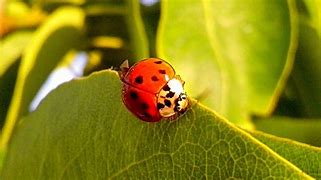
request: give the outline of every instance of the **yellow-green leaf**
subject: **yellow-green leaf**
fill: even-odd
[[[37,110],[23,119],[17,128],[12,139],[2,174],[2,179],[98,179],[214,179],[218,177],[225,179],[231,178],[238,179],[256,179],[273,178],[296,179],[312,179],[308,175],[242,130],[236,127],[202,105],[196,105],[180,118],[174,121],[165,120],[157,123],[146,123],[135,118],[124,106],[121,99],[121,83],[116,72],[108,70],[96,73],[86,78],[66,83],[55,90],[44,99]]]
[[[29,105],[41,85],[45,80],[47,76],[50,72],[70,49],[78,47],[81,43],[82,38],[81,37],[84,20],[84,14],[81,9],[70,7],[69,7],[59,9],[49,17],[47,21],[37,30],[32,38],[30,43],[25,51],[19,70],[14,92],[2,134],[0,148],[5,149],[17,121],[22,116],[28,114]]]
[[[12,95],[19,65],[20,61],[19,61],[23,51],[28,44],[30,39],[32,36],[32,32],[28,31],[19,31],[9,35],[5,38],[0,40],[0,123],[2,128],[6,116]]]
[[[292,66],[294,53],[296,46],[297,34],[295,2],[291,0],[286,1],[272,0],[261,0],[257,1],[249,0],[244,1],[236,0],[232,1],[216,0],[191,1],[187,2],[180,0],[162,1],[162,11],[158,39],[158,52],[159,56],[173,63],[187,80],[186,87],[195,95],[200,94],[206,90],[210,90],[204,103],[221,113],[231,121],[245,127],[250,127],[249,116],[253,113],[266,115],[272,111]]]
[[[28,44],[32,35],[32,32],[28,31],[21,31],[9,35],[5,38],[0,40],[0,78],[12,64],[16,62],[21,55],[23,51]]]

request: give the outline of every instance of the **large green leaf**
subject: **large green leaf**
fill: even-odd
[[[321,179],[321,148],[319,148],[300,143],[286,139],[277,137],[267,134],[259,132],[251,132],[252,135],[259,140],[270,147],[272,149],[283,157],[287,159],[298,167],[305,172],[310,175],[316,178],[317,179]]]
[[[158,50],[159,56],[172,62],[184,77],[189,80],[186,84],[188,89],[194,94],[199,94],[206,89],[212,90],[204,103],[220,112],[230,120],[242,126],[252,126],[248,121],[250,113],[261,114],[265,115],[271,112],[292,66],[293,60],[293,52],[296,46],[297,33],[296,20],[296,13],[293,0],[284,1],[274,0],[261,0],[257,1],[249,0],[244,1],[236,0],[232,1],[216,0],[191,1],[187,2],[180,0],[172,0],[170,1],[162,1],[162,11],[158,39]]]
[[[49,18],[35,33],[23,56],[19,70],[14,93],[10,106],[1,138],[1,143],[0,145],[1,149],[6,149],[5,148],[17,121],[20,117],[27,114],[28,112],[29,105],[41,85],[45,80],[51,71],[68,51],[73,48],[78,47],[81,43],[82,38],[81,34],[84,18],[83,12],[77,8],[67,7],[58,10],[54,13]]]
[[[89,77],[67,83],[57,88],[44,99],[36,111],[24,118],[18,126],[12,139],[2,173],[2,179],[107,179],[148,179],[183,179],[194,178],[203,179],[226,178],[247,179],[280,178],[309,179],[309,176],[245,132],[239,129],[202,105],[196,105],[180,118],[174,121],[162,121],[158,123],[147,123],[137,119],[127,111],[121,100],[121,83],[116,72],[107,70],[93,74]]]

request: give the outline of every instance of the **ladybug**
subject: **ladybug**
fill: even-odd
[[[131,111],[135,116],[144,121],[151,122],[157,122],[164,118],[173,120],[182,114],[187,110],[189,103],[187,96],[184,90],[184,82],[179,75],[175,75],[175,71],[170,64],[163,60],[158,58],[149,58],[140,61],[129,68],[127,59],[121,66],[120,77],[123,83],[122,90],[122,98],[123,102],[129,111]]]

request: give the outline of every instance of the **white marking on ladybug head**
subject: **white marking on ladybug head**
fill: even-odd
[[[170,82],[169,80],[167,84],[169,87],[171,92],[175,92],[173,93],[177,94],[175,93],[179,94],[184,92],[183,86],[181,81],[178,79],[174,78],[170,80]]]
[[[181,80],[179,76],[175,76],[173,79],[169,80],[165,86],[161,89],[158,95],[157,103],[157,107],[161,116],[164,117],[176,117],[186,111],[186,109],[188,105],[188,100],[183,87],[185,82]]]

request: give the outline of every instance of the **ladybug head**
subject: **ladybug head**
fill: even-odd
[[[182,93],[181,93],[177,99],[175,104],[174,111],[182,113],[184,113],[188,107],[188,101],[187,96],[185,92],[184,92]]]
[[[186,94],[183,87],[184,83],[179,76],[175,76],[175,77],[167,82],[167,83],[158,95],[157,101],[157,105],[159,112],[162,117],[173,119],[185,112],[188,107],[189,102]]]

